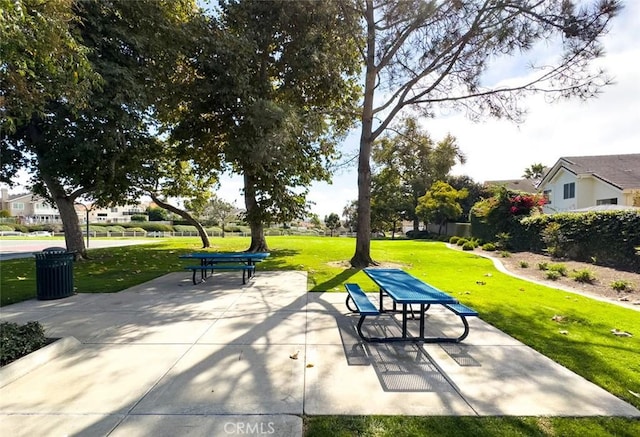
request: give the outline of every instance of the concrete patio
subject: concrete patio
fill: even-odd
[[[344,293],[308,293],[306,272],[260,272],[244,287],[238,273],[218,273],[205,282],[194,286],[188,273],[172,273],[117,294],[82,294],[54,301],[33,300],[1,308],[0,320],[23,323],[34,319],[44,324],[48,336],[66,339],[53,345],[49,357],[26,375],[12,364],[0,370],[0,435],[168,436],[255,435],[302,436],[302,415],[334,415],[595,416],[640,416],[640,411],[477,318],[470,319],[471,333],[462,344],[363,343],[354,331],[358,318],[346,311]],[[459,319],[431,309],[428,324],[433,333],[460,329]],[[373,330],[399,330],[396,320],[387,316],[373,320]]]

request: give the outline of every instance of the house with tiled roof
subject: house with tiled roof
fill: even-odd
[[[548,202],[543,211],[549,213],[583,210],[587,208],[619,208],[640,207],[640,154],[625,154],[621,155],[584,156],[574,157],[561,157],[546,173],[538,186],[538,191],[547,196]]]
[[[537,193],[537,188],[534,180],[526,179],[511,179],[509,180],[499,180],[485,181],[484,184],[485,187],[504,187],[511,191],[516,191],[528,193]]]

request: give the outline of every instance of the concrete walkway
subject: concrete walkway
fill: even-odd
[[[0,373],[0,435],[23,436],[77,435],[92,436],[212,436],[259,435],[302,436],[302,415],[457,415],[474,416],[519,415],[580,416],[640,416],[638,410],[476,318],[470,321],[471,333],[462,344],[364,344],[354,331],[358,319],[347,312],[343,293],[306,293],[307,279],[305,272],[261,272],[244,287],[237,272],[218,274],[195,287],[187,273],[173,273],[116,294],[82,294],[54,301],[29,301],[1,308],[0,319],[22,323],[38,319],[45,327],[48,336],[65,338],[57,356],[50,357],[26,375],[19,374],[28,365],[6,366]],[[456,332],[461,329],[458,319],[431,308],[428,323],[430,330]],[[385,316],[373,320],[372,330],[399,330],[395,319]]]

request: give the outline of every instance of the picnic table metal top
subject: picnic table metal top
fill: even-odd
[[[397,303],[402,304],[454,304],[459,302],[455,298],[400,269],[389,269],[367,268],[362,270],[385,292]]]
[[[271,254],[267,252],[195,252],[188,254],[184,255],[180,255],[180,258],[199,259],[214,259],[236,260],[240,261],[247,260],[262,260],[268,257]]]

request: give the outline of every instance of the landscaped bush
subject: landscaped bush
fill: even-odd
[[[180,233],[196,233],[198,232],[195,226],[191,225],[178,225],[174,226],[174,231]]]
[[[4,225],[0,225],[0,231],[14,231],[14,228],[12,226]]]
[[[527,268],[529,267],[529,263],[526,261],[520,261],[519,264],[520,267],[523,268]]]
[[[130,228],[134,227],[141,228],[149,232],[172,232],[174,228],[170,225],[154,222],[144,222],[142,223],[124,223],[121,225],[125,228]]]
[[[614,281],[610,284],[611,288],[617,291],[623,291],[632,290],[632,285],[629,281],[623,280],[618,280]]]
[[[456,236],[451,236],[449,239],[449,243],[452,244],[457,244],[457,241],[462,237]]]
[[[22,325],[10,322],[4,322],[0,323],[0,366],[3,366],[42,347],[48,343],[44,333],[44,329],[39,322],[33,321]]]
[[[545,278],[547,279],[554,280],[554,281],[559,279],[562,275],[557,271],[553,270],[549,270],[545,271]]]
[[[456,243],[457,246],[463,246],[464,244],[468,242],[469,241],[465,238],[459,238]]]
[[[412,239],[427,239],[431,238],[431,233],[426,230],[422,230],[414,231],[416,230],[411,230],[406,232],[406,237]]]
[[[491,243],[485,243],[482,247],[483,250],[488,251],[495,251],[496,249],[496,248],[495,244]]]
[[[469,251],[469,250],[473,250],[477,247],[473,242],[469,241],[468,241],[462,245],[462,250]]]
[[[635,247],[640,245],[640,212],[634,211],[599,211],[583,213],[563,213],[530,217],[521,220],[519,227],[514,228],[514,244],[518,245],[520,249],[541,253],[547,246],[543,239],[544,230],[552,223],[556,223],[557,237],[561,238],[560,244],[568,258],[588,262],[596,260],[599,265],[622,267],[634,270],[640,268],[640,256],[637,256]]]
[[[572,277],[576,282],[593,284],[592,283],[596,281],[596,277],[595,275],[591,270],[587,269],[581,269],[583,270],[576,271],[572,273]]]
[[[561,275],[562,276],[567,276],[567,266],[561,263],[556,263],[558,264],[552,264],[548,266],[548,270],[550,271],[554,271]]]
[[[545,262],[540,262],[542,263],[538,263],[538,269],[544,271],[548,270],[549,268],[549,264]]]
[[[15,231],[26,233],[30,232],[29,231],[29,227],[25,225],[18,224],[14,224],[13,226]]]

